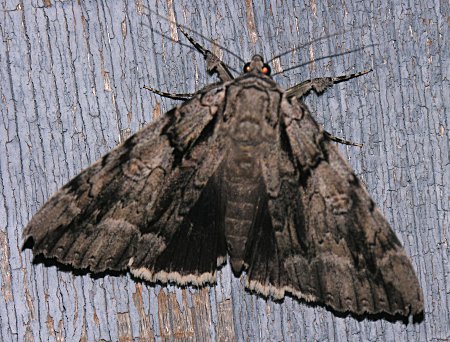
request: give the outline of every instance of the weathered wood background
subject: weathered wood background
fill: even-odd
[[[292,0],[242,1],[145,0],[127,1],[40,1],[2,0],[0,6],[0,271],[0,340],[5,341],[100,341],[154,341],[447,341],[450,337],[449,193],[450,185],[449,134],[450,6],[448,1],[368,0],[296,1]],[[222,47],[215,46],[198,35],[194,36],[239,71],[243,65],[227,49],[247,60],[257,51],[268,58],[312,42],[276,60],[272,69],[286,72],[274,78],[286,87],[312,77],[345,74],[373,67],[374,73],[334,87],[321,97],[311,95],[307,101],[319,121],[333,134],[366,144],[362,149],[340,146],[390,222],[411,257],[424,291],[425,319],[419,325],[338,318],[326,310],[288,298],[282,303],[267,301],[244,291],[242,283],[225,267],[219,274],[218,286],[203,289],[153,286],[131,280],[129,276],[94,278],[33,264],[30,251],[21,252],[21,232],[33,213],[62,185],[129,135],[176,104],[142,89],[142,85],[152,85],[164,91],[191,92],[215,80],[206,74],[202,57],[191,48],[172,24],[158,16],[154,12],[189,27]]]

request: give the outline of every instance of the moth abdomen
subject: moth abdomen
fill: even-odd
[[[257,170],[253,162],[247,162],[245,168],[240,170],[239,166],[235,166],[235,170],[229,166],[224,168],[223,173],[222,190],[223,190],[225,206],[224,227],[225,239],[226,239],[232,267],[235,273],[239,273],[242,269],[248,237],[254,220],[257,203],[257,198],[259,190],[258,181],[259,174],[254,170]],[[242,176],[247,174],[249,177]]]

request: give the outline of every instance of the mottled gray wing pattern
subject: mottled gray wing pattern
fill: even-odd
[[[252,235],[251,247],[246,259],[248,280],[247,287],[266,296],[282,299],[286,292],[305,300],[325,305],[339,312],[400,315],[418,314],[423,311],[422,293],[413,268],[396,236],[346,162],[332,142],[328,141],[306,107],[300,101],[283,99],[282,103],[280,135],[272,154],[264,157],[262,170],[265,186],[261,192],[259,232]]]
[[[153,281],[170,281],[201,283],[214,280],[215,269],[226,257],[226,248],[219,222],[221,215],[217,204],[213,173],[222,159],[223,147],[215,125],[225,95],[223,89],[219,87],[198,95],[174,109],[143,129],[79,174],[53,196],[32,219],[24,230],[24,240],[32,245],[34,254],[54,259],[58,262],[94,272],[126,270],[128,266],[135,275]],[[197,212],[208,212],[203,217]]]

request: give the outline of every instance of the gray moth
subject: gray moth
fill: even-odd
[[[282,299],[286,294],[327,307],[336,313],[360,315],[378,314],[405,317],[423,313],[423,295],[412,265],[395,234],[333,142],[333,138],[319,126],[301,99],[312,90],[320,94],[334,84],[362,75],[366,72],[346,76],[311,79],[283,91],[271,77],[269,67],[258,54],[245,66],[243,74],[234,79],[224,63],[182,31],[206,60],[208,70],[220,77],[220,82],[206,87],[189,97],[182,103],[135,134],[78,175],[53,195],[33,217],[24,230],[24,247],[32,248],[33,253],[61,264],[98,273],[111,271],[130,272],[135,276],[153,282],[200,285],[215,283],[217,269],[229,260],[235,276],[246,272],[246,287],[266,297]],[[163,95],[178,96],[154,91]]]

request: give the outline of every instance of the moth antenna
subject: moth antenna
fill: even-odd
[[[193,44],[187,44],[180,41],[174,40],[173,38],[162,33],[154,30],[151,31],[159,35],[164,38],[176,43],[182,46],[186,47],[190,49],[197,50],[196,48],[191,45]],[[224,63],[227,67],[230,70],[238,74],[241,72],[235,68],[234,68],[229,65]],[[214,44],[218,46],[220,45]]]
[[[272,77],[276,75],[278,75],[294,69],[299,68],[317,61],[321,60],[340,56],[359,51],[363,50],[369,47],[379,46],[377,45],[379,44],[371,44],[364,47],[355,49],[340,53],[321,57],[317,58],[312,61],[305,62],[283,70],[283,71],[272,74]]]
[[[165,20],[170,23],[175,24],[180,30],[180,28],[186,31],[189,31],[199,36],[203,39],[207,41],[211,44],[215,46],[220,48],[237,59],[238,59],[240,63],[244,64],[245,62],[239,55],[219,44],[210,38],[206,36],[205,36],[191,28],[184,25],[179,24],[175,21],[171,20],[167,18],[147,7],[146,7],[149,11],[150,12],[159,17]]]
[[[274,60],[288,54],[301,49],[312,44],[322,40],[325,39],[337,36],[342,35],[349,32],[367,27],[367,25],[363,25],[354,28],[350,30],[345,30],[339,31],[333,34],[320,37],[312,40],[306,43],[275,56],[267,62],[268,64],[272,62]]]

